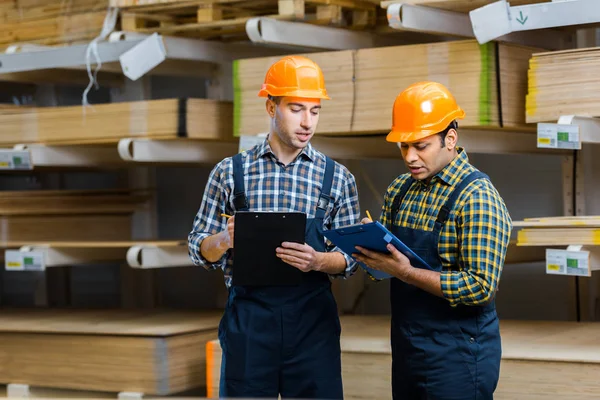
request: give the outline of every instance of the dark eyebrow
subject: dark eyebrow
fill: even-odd
[[[306,108],[305,107],[303,104],[290,102],[289,104],[288,102],[288,106],[297,106],[302,108]],[[321,109],[321,105],[317,105],[312,107],[310,108],[312,109]]]

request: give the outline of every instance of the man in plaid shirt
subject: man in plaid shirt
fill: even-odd
[[[346,168],[313,148],[310,142],[318,123],[321,99],[328,99],[321,69],[307,57],[289,56],[278,61],[270,67],[258,96],[266,97],[266,109],[271,119],[268,137],[263,143],[247,151],[221,161],[211,172],[201,204],[188,239],[190,256],[194,264],[210,269],[223,268],[229,298],[218,332],[223,353],[220,397],[259,397],[268,398],[287,397],[325,399],[342,399],[340,339],[341,329],[335,300],[331,291],[330,277],[348,277],[356,270],[356,263],[341,251],[326,244],[322,231],[358,223],[360,213],[355,178]],[[303,272],[302,284],[279,286],[240,286],[233,284],[233,260],[235,211],[293,211],[307,213],[305,243],[282,243],[275,253],[281,260]],[[222,214],[234,216],[227,219]]]
[[[386,272],[392,276],[390,289],[392,316],[391,344],[392,350],[392,390],[394,399],[438,399],[475,400],[492,399],[499,377],[501,346],[499,327],[494,301],[510,237],[512,222],[504,202],[488,177],[469,163],[465,150],[457,145],[457,120],[465,115],[445,86],[434,82],[419,82],[409,87],[398,96],[394,104],[392,130],[386,140],[400,143],[401,153],[410,173],[399,176],[388,188],[380,221],[421,258],[422,262],[411,263],[405,256],[389,245],[390,254],[380,254],[357,248],[357,259],[378,270]]]

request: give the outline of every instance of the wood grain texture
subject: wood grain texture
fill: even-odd
[[[183,137],[194,139],[223,140],[233,140],[232,131],[232,106],[230,102],[205,99],[162,99],[155,100],[98,104],[90,107],[76,106],[44,107],[3,110],[0,114],[0,123],[4,127],[0,135],[0,145],[7,146],[19,143],[72,144],[115,143],[120,139],[131,137],[139,138],[172,139]]]
[[[600,100],[597,94],[600,88],[595,72],[600,66],[600,48],[585,48],[570,50],[538,53],[533,55],[529,63],[528,78],[528,90],[526,98],[526,116],[527,122],[555,122],[563,115],[572,115],[596,117],[600,116]]]
[[[336,51],[304,54],[321,66],[331,100],[323,101],[323,107],[316,134],[331,135],[375,134],[387,133],[391,129],[393,104],[397,95],[409,85],[422,80],[438,81],[448,87],[466,113],[465,119],[459,121],[459,126],[473,128],[489,127],[526,128],[524,102],[526,91],[528,58],[536,49],[503,43],[490,43],[483,46],[472,40],[362,49],[355,51]],[[252,135],[264,132],[269,127],[263,99],[256,96],[268,68],[279,58],[273,57],[260,58],[238,60],[234,66],[235,116],[234,135]]]
[[[163,310],[143,311],[101,310],[3,310],[0,314],[0,383],[17,382],[42,387],[112,392],[127,391],[141,392],[147,395],[166,395],[204,386],[205,370],[205,356],[204,349],[207,341],[215,339],[221,311],[195,312],[184,312]]]

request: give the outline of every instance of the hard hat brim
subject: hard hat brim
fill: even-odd
[[[258,96],[266,98],[270,95],[274,97],[286,97],[309,98],[329,100],[331,99],[328,95],[326,91],[296,90],[291,90],[267,88],[263,88],[258,92]]]

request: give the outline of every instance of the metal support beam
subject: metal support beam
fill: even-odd
[[[188,249],[186,243],[166,243],[162,244],[142,244],[132,246],[127,252],[126,259],[130,267],[142,269],[157,268],[194,266],[188,254]]]
[[[248,38],[254,43],[298,50],[298,48],[313,49],[338,50],[368,48],[395,44],[399,42],[395,39],[366,32],[326,26],[322,26],[299,22],[293,22],[264,17],[250,18],[246,23],[246,31]]]
[[[80,244],[74,243],[56,243],[54,244],[45,244],[25,245],[20,247],[17,251],[9,249],[5,251],[6,267],[7,270],[43,270],[49,267],[55,267],[68,266],[80,264],[90,264],[124,260],[127,248],[122,246],[100,246],[92,244],[87,245],[84,243]],[[19,258],[17,252],[23,254],[27,258],[31,258],[32,262],[26,262]]]
[[[38,144],[16,145],[13,150],[6,150],[5,153],[9,154],[13,151],[15,154],[24,153],[29,154],[30,163],[32,168],[51,167],[96,167],[123,164],[125,163],[119,156],[117,151],[114,146],[97,145],[65,146],[55,146]]]
[[[393,29],[469,38],[475,38],[476,36],[468,14],[447,10],[405,3],[401,2],[386,4],[388,24]],[[507,32],[496,39],[508,42],[554,50],[564,48],[564,42],[571,40],[570,34],[554,31],[545,31],[543,32],[528,32],[524,34],[520,32],[515,33]]]
[[[600,23],[600,8],[597,0],[555,0],[548,2],[511,7],[509,2],[505,0],[500,0],[471,11],[469,14],[475,36],[481,44],[497,39],[512,32],[536,30],[549,28]]]
[[[163,140],[141,139],[128,138],[120,140],[118,144],[118,153],[122,160],[131,162],[148,163],[202,163],[211,164],[219,161],[226,157],[235,155],[238,151],[238,145],[237,141],[227,142],[222,142],[198,140]]]
[[[166,61],[189,62],[218,64],[253,55],[255,57],[264,54],[271,55],[274,51],[266,51],[254,46],[231,44],[195,39],[176,37],[167,37],[156,35],[164,47],[165,52],[164,57]],[[20,51],[13,50],[9,53],[0,54],[0,74],[16,72],[50,69],[85,68],[87,44],[60,47],[44,48],[24,48]],[[155,35],[147,36],[122,32],[114,32],[107,41],[98,43],[97,48],[99,58],[103,64],[119,63],[123,55],[141,45],[147,44],[149,39]],[[89,61],[94,65],[95,56]]]

